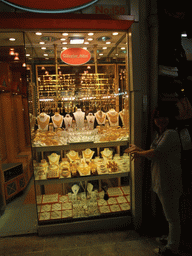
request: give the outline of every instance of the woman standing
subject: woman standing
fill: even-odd
[[[158,248],[158,254],[167,256],[176,255],[179,253],[179,248],[181,231],[179,209],[179,200],[182,193],[182,180],[181,157],[181,145],[179,136],[178,132],[174,129],[170,128],[171,123],[171,117],[168,113],[168,109],[157,107],[154,112],[153,119],[155,125],[157,129],[157,135],[151,145],[150,150],[144,150],[140,148],[135,145],[129,145],[131,146],[124,151],[130,153],[133,159],[135,159],[142,156],[152,160],[151,167],[152,185],[153,191],[157,193],[163,208],[164,213],[169,225],[169,234],[167,244],[163,249]]]

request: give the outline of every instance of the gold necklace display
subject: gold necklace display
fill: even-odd
[[[66,154],[70,161],[74,161],[80,159],[78,153],[79,152],[76,152],[72,150],[71,151],[70,150],[68,154]]]
[[[47,119],[44,121],[39,120],[41,119],[41,117],[40,115],[37,119],[37,122],[40,127],[40,128],[44,130],[49,123],[50,118],[48,116]],[[43,118],[44,118],[44,117],[43,116]]]
[[[50,166],[51,165],[58,165],[59,163],[60,155],[55,154],[57,153],[53,153],[49,156],[48,157]]]
[[[95,115],[97,119],[100,124],[103,124],[106,118],[106,113],[105,115],[102,111],[102,115],[100,117],[99,113],[96,113]]]
[[[115,123],[117,123],[118,119],[118,114],[116,111],[115,114],[112,114],[108,112],[109,121],[114,124]]]
[[[93,157],[94,151],[93,151],[90,149],[85,149],[87,150],[83,151],[82,150],[83,156],[85,159],[89,159],[89,160]]]
[[[63,119],[63,118],[60,114],[60,119],[59,120],[55,120],[55,118],[53,115],[52,119],[54,124],[58,127],[60,127],[62,123]]]

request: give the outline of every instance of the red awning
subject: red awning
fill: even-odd
[[[100,14],[76,14],[72,13],[62,14],[50,14],[18,13],[10,13],[1,13],[0,20],[0,29],[59,29],[78,29],[85,30],[83,29],[96,30],[128,30],[134,21],[134,16],[123,15],[119,16],[112,16]]]

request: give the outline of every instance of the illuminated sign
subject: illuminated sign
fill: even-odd
[[[55,1],[49,0],[1,0],[3,2],[15,8],[17,8],[26,11],[38,13],[67,13],[77,11],[79,10],[90,6],[97,2],[99,0],[74,0],[70,1],[66,0],[53,0]]]
[[[91,56],[90,52],[87,50],[80,48],[71,48],[67,49],[62,52],[61,53],[61,60],[67,64],[77,66],[82,65],[86,63],[90,60]]]

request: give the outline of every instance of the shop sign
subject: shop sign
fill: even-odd
[[[114,15],[124,15],[128,14],[128,6],[124,5],[95,5],[95,13],[97,14]]]
[[[77,66],[82,65],[86,63],[91,59],[91,55],[89,51],[82,48],[69,48],[61,52],[61,60],[67,64]]]
[[[69,1],[65,0],[53,0],[55,1],[49,0],[1,0],[3,2],[15,8],[21,9],[21,10],[33,12],[38,13],[65,13],[77,11],[79,10],[90,6],[97,2],[99,0],[73,0]]]

